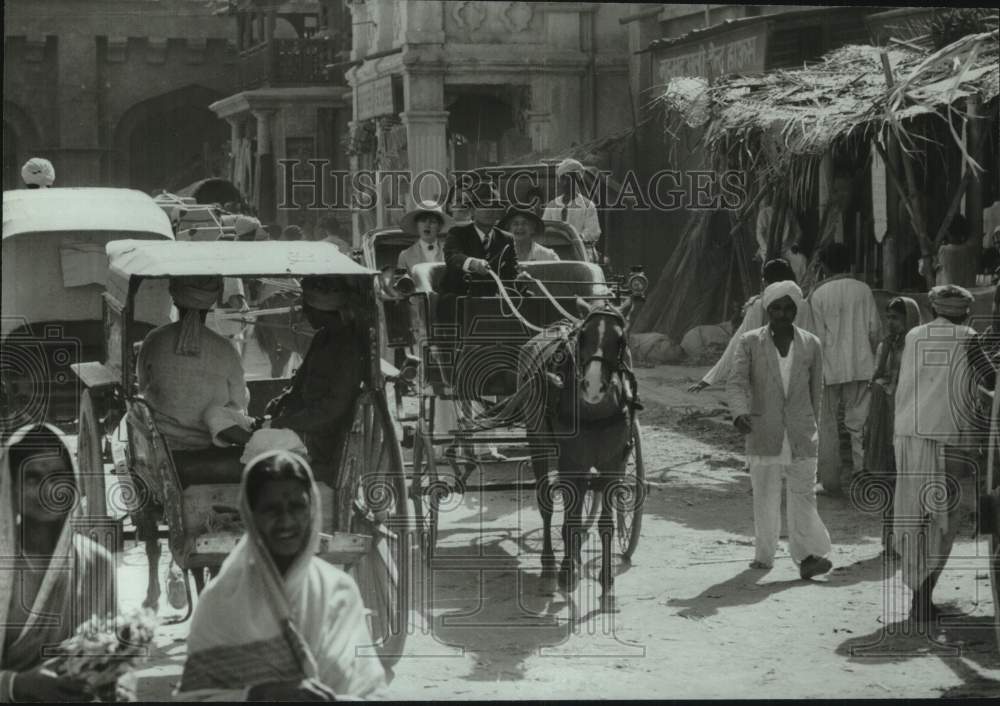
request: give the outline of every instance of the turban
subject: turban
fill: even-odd
[[[48,187],[54,183],[55,177],[55,173],[54,168],[50,161],[43,158],[36,157],[29,160],[22,168],[21,173],[23,181],[28,185],[34,185]]]
[[[169,292],[177,307],[186,310],[181,322],[181,327],[175,348],[175,354],[182,355],[197,356],[200,352],[200,339],[202,324],[199,311],[211,309],[215,304],[223,289],[222,278],[213,276],[191,276],[171,278]]]
[[[562,161],[557,167],[555,176],[560,177],[566,174],[581,172],[584,170],[582,163],[574,159],[568,158]]]
[[[967,315],[974,300],[973,295],[965,288],[955,285],[938,285],[931,289],[928,295],[930,303],[939,315],[950,316],[963,316]]]
[[[803,305],[803,298],[801,290],[795,282],[790,280],[786,280],[769,284],[762,293],[762,303],[765,310],[773,303],[786,296],[791,297],[797,308],[801,309]]]

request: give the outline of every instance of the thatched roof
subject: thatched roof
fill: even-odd
[[[793,70],[775,70],[759,76],[726,76],[709,85],[699,78],[673,79],[660,97],[676,120],[705,129],[704,142],[710,153],[727,166],[752,169],[766,165],[767,177],[776,178],[796,168],[795,162],[810,162],[828,152],[836,142],[855,134],[875,135],[887,126],[899,132],[909,118],[954,107],[960,99],[976,94],[988,102],[1000,93],[998,32],[994,30],[966,36],[936,52],[925,51],[916,45],[895,45],[887,50],[867,45],[846,46],[834,51],[816,64]],[[886,52],[896,83],[891,89],[887,83],[880,52]]]

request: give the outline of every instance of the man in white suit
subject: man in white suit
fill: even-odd
[[[744,333],[740,339],[727,388],[735,426],[745,437],[753,494],[755,537],[755,558],[750,568],[767,570],[773,566],[781,525],[781,480],[787,481],[787,516],[790,554],[804,580],[829,572],[833,565],[826,556],[831,548],[829,535],[817,511],[815,484],[817,469],[818,423],[820,414],[823,384],[823,357],[821,344],[816,336],[794,325],[797,311],[804,306],[801,290],[793,281],[781,281],[768,286],[761,296],[769,321],[767,325]]]

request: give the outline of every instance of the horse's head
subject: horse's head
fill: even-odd
[[[582,315],[577,342],[577,373],[583,402],[589,405],[601,404],[611,391],[621,392],[621,381],[620,374],[626,365],[627,349],[627,326],[625,317],[621,311],[605,301],[599,301],[589,305],[580,298],[577,303]]]

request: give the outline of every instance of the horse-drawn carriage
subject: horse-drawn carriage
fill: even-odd
[[[81,399],[79,457],[89,516],[98,518],[107,513],[103,447],[109,442],[121,501],[146,540],[150,571],[147,604],[158,601],[158,523],[165,520],[173,560],[203,586],[205,569],[216,569],[241,536],[237,501],[241,469],[239,449],[210,449],[203,453],[172,451],[157,424],[154,411],[138,391],[136,356],[146,332],[170,319],[169,278],[183,276],[286,280],[291,288],[299,287],[296,278],[316,275],[335,280],[355,294],[358,346],[365,351],[365,371],[356,383],[353,410],[343,429],[328,430],[343,440],[332,478],[320,486],[324,524],[320,555],[354,573],[373,618],[372,631],[384,662],[391,663],[400,656],[408,612],[407,499],[400,450],[388,412],[378,351],[377,314],[373,273],[324,243],[169,242],[153,243],[128,240],[108,244],[109,275],[104,300],[104,352],[100,360],[73,366],[86,388]],[[279,326],[295,330],[308,342],[311,331],[296,304],[279,310],[254,307],[229,315],[244,324]],[[247,375],[251,416],[263,416],[265,404],[285,387],[289,380]]]
[[[169,240],[174,237],[168,218],[149,195],[129,189],[99,188],[55,188],[3,192],[2,273],[2,339],[0,354],[2,361],[3,411],[0,423],[5,430],[15,429],[23,424],[45,420],[66,426],[77,418],[80,391],[69,366],[95,357],[101,349],[104,336],[100,298],[107,274],[106,243],[116,239]]]
[[[532,279],[526,288],[495,278],[498,296],[457,298],[456,319],[441,326],[439,301],[446,264],[422,263],[408,273],[413,284],[400,288],[385,276],[399,250],[378,250],[379,240],[401,249],[406,241],[397,233],[377,232],[366,238],[365,258],[370,267],[383,269],[382,300],[388,346],[409,347],[419,355],[407,356],[397,383],[397,422],[415,424],[410,494],[413,498],[422,552],[429,562],[435,554],[441,505],[449,495],[471,489],[467,482],[477,466],[471,449],[476,440],[526,444],[535,480],[512,487],[535,487],[543,520],[542,586],[545,592],[555,589],[556,575],[550,535],[553,504],[562,488],[568,523],[578,529],[600,516],[603,551],[602,583],[609,598],[611,521],[615,522],[618,549],[628,561],[637,547],[645,487],[634,378],[627,349],[626,323],[630,297],[641,298],[646,278],[638,274],[629,281],[609,282],[601,268],[584,260],[578,236],[569,228],[573,255],[563,261],[529,262],[520,266]],[[434,429],[437,405],[456,405],[459,421],[457,429]],[[440,473],[433,446],[449,445],[451,474]],[[591,393],[598,397],[613,393],[617,398],[603,414],[591,415],[599,405],[587,403]],[[592,441],[603,438],[619,459],[596,458]],[[552,448],[558,448],[559,481],[549,479]],[[480,486],[480,490],[511,489],[511,483]],[[573,572],[575,557],[565,564],[560,579]],[[410,397],[416,413],[407,412],[402,401]],[[554,426],[555,417],[570,423]],[[551,232],[559,233],[561,224],[554,224]],[[502,435],[485,436],[502,428]],[[581,308],[579,316],[569,312]]]

